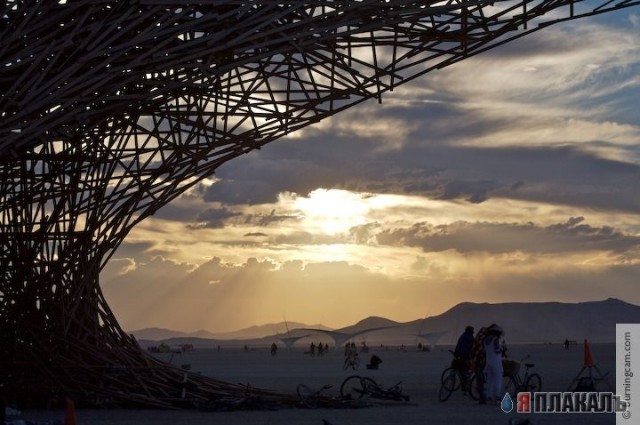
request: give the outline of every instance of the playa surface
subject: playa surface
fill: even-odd
[[[357,371],[343,369],[343,353],[341,349],[332,349],[322,357],[305,354],[303,348],[280,349],[276,356],[270,356],[268,347],[255,348],[245,351],[241,348],[223,348],[219,351],[202,349],[174,355],[171,361],[177,365],[190,364],[192,370],[229,382],[246,384],[293,394],[301,383],[317,389],[327,384],[332,386],[325,394],[338,396],[342,380],[353,374],[372,377],[385,388],[402,381],[403,393],[411,397],[410,403],[377,405],[352,409],[323,409],[285,408],[277,410],[218,412],[140,410],[77,410],[78,424],[105,425],[232,424],[263,425],[326,425],[323,421],[333,425],[375,424],[508,424],[511,418],[530,419],[533,424],[615,424],[614,414],[528,414],[504,413],[499,406],[480,405],[457,390],[446,403],[438,400],[441,373],[451,360],[450,347],[436,347],[432,352],[420,352],[412,347],[406,349],[377,347],[360,354],[362,364]],[[510,347],[510,357],[518,360],[530,354],[529,362],[535,363],[535,369],[542,377],[544,391],[565,391],[584,365],[582,343],[567,350],[560,344],[548,345],[514,345]],[[609,373],[611,385],[615,385],[615,344],[591,344],[591,350],[599,369],[604,373]],[[52,420],[63,420],[65,412],[54,410],[24,411],[24,419],[37,421]],[[379,370],[368,370],[364,367],[373,353],[383,360]],[[168,361],[170,354],[157,355]]]

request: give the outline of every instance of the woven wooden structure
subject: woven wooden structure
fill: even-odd
[[[249,407],[256,399],[269,403],[294,403],[290,396],[242,387],[191,374],[161,363],[142,352],[133,339],[120,329],[99,288],[99,272],[133,226],[216,170],[222,163],[370,98],[378,98],[398,85],[556,22],[636,5],[639,1],[501,0],[285,0],[5,0],[0,3],[0,396],[23,405],[44,405],[70,396],[82,405],[181,407],[210,402]]]

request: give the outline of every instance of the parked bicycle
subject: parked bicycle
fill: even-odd
[[[510,360],[503,360],[503,387],[505,391],[509,393],[511,397],[515,397],[518,392],[536,392],[541,390],[542,380],[539,374],[535,373],[529,374],[529,369],[536,365],[532,363],[522,363],[531,356],[528,355],[519,362]],[[520,374],[521,364],[524,364],[525,368],[524,376]]]
[[[318,390],[313,390],[308,386],[304,384],[299,384],[297,387],[297,394],[299,398],[301,405],[305,407],[314,409],[318,407],[318,403],[323,397],[322,393],[331,388],[331,385],[325,385]]]
[[[440,401],[444,402],[444,401],[448,400],[453,392],[461,389],[464,395],[470,395],[473,400],[478,400],[479,396],[475,382],[475,376],[466,363],[455,356],[450,366],[444,370],[441,376],[441,385],[438,396]],[[453,356],[454,352],[449,350]]]
[[[360,399],[366,396],[367,397],[378,399],[400,401],[410,401],[410,396],[402,394],[401,381],[386,389],[382,387],[372,379],[367,377],[363,377],[358,375],[352,375],[345,379],[341,385],[340,390],[340,394],[343,399],[348,400]]]

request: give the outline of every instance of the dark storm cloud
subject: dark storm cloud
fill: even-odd
[[[210,208],[200,213],[197,218],[197,223],[187,225],[187,227],[191,229],[208,228],[223,228],[227,220],[236,217],[241,216],[241,213],[233,211],[223,207],[224,208]]]
[[[157,242],[147,241],[129,242],[125,241],[118,247],[110,261],[106,265],[101,272],[101,277],[109,278],[122,272],[122,271],[135,266],[137,262],[142,262],[151,261],[152,258],[159,256],[167,256],[171,254],[163,249],[159,248]]]
[[[221,202],[228,205],[243,204],[260,204],[276,201],[279,194],[283,192],[292,192],[304,195],[320,187],[327,188],[342,188],[356,190],[365,190],[385,179],[385,174],[402,170],[402,164],[394,165],[387,156],[373,151],[378,144],[376,141],[360,137],[356,134],[338,135],[331,130],[325,131],[311,129],[303,139],[292,141],[277,141],[256,152],[225,164],[217,171],[216,176],[223,180],[208,188],[203,197],[207,202]]]
[[[602,26],[578,26],[566,25],[537,33],[450,67],[431,73],[425,78],[384,96],[382,106],[373,101],[358,105],[299,133],[297,138],[278,140],[256,151],[221,166],[215,173],[221,181],[209,187],[201,187],[204,200],[229,205],[274,203],[281,192],[289,191],[304,195],[319,187],[388,193],[406,193],[446,200],[463,200],[476,203],[499,197],[620,211],[640,212],[639,146],[624,146],[614,139],[606,141],[606,131],[591,138],[586,129],[626,122],[638,127],[637,102],[637,55],[624,60],[619,54],[637,50],[631,41]],[[516,93],[504,88],[491,77],[499,73],[517,78],[523,83],[513,85]],[[604,158],[601,151],[615,151],[629,163]],[[486,146],[499,137],[506,138],[490,148],[477,146],[474,141],[482,139]],[[615,128],[628,140],[638,131],[634,127],[623,131]],[[161,214],[180,216],[181,212],[166,209]],[[474,70],[483,78],[473,86]],[[376,131],[384,121],[390,123],[387,130]],[[541,68],[528,73],[522,70],[530,66]],[[629,20],[624,13],[617,18]],[[547,106],[558,113],[546,112]]]
[[[224,180],[213,185],[205,193],[204,200],[210,202],[221,202],[228,205],[241,204],[263,204],[276,202],[278,192],[275,184],[267,180],[254,179],[246,178],[250,176],[231,173],[226,173],[221,170],[217,176]]]
[[[640,187],[636,184],[640,179],[640,167],[634,164],[602,158],[574,147],[544,147],[528,148],[524,147],[486,148],[438,146],[432,147],[410,147],[400,152],[373,153],[364,151],[353,155],[353,164],[345,166],[339,150],[350,143],[358,144],[357,140],[334,139],[322,141],[324,149],[336,152],[335,165],[327,161],[323,166],[324,172],[309,174],[308,167],[317,167],[310,156],[309,162],[297,161],[298,170],[289,167],[288,176],[298,176],[285,181],[275,160],[265,160],[249,181],[240,184],[238,175],[231,181],[223,181],[211,187],[225,187],[224,192],[242,191],[252,181],[274,179],[269,185],[269,195],[262,191],[263,202],[276,200],[278,193],[288,191],[304,194],[319,187],[402,194],[420,194],[437,199],[449,200],[462,199],[474,203],[482,202],[494,196],[602,209],[640,212]],[[226,174],[233,175],[235,169],[261,161],[242,158],[226,167],[226,173],[220,173],[221,179]],[[206,199],[233,204],[240,196],[216,197],[222,193],[209,190]],[[243,200],[256,199],[254,186]],[[285,158],[288,153],[286,148],[275,147]],[[315,140],[307,140],[299,144],[312,144]]]
[[[379,181],[379,187],[386,187],[386,191],[396,191],[414,194],[422,194],[439,199],[465,199],[471,202],[481,202],[492,196],[608,210],[617,210],[640,213],[640,187],[636,184],[640,179],[640,167],[634,164],[602,158],[574,147],[520,147],[485,148],[465,147],[445,147],[429,149],[409,149],[389,162],[405,164],[405,170],[413,170],[411,174],[405,171],[405,179]],[[422,172],[419,162],[421,158],[426,164],[435,164],[442,167],[442,171],[432,172],[428,167]]]
[[[187,203],[173,202],[165,205],[154,214],[154,217],[171,221],[190,222],[196,220],[201,211],[201,207],[197,207]]]
[[[298,231],[289,233],[277,235],[272,241],[278,244],[297,245],[324,245],[340,243],[345,243],[346,241],[341,235],[334,236],[323,234],[315,234],[305,231]]]
[[[451,99],[446,101],[430,102],[411,102],[400,105],[375,108],[371,107],[372,114],[371,121],[385,117],[391,117],[406,122],[408,129],[407,141],[409,146],[421,147],[449,145],[463,139],[479,137],[491,134],[497,129],[506,127],[513,124],[511,118],[498,116],[489,117],[464,108],[464,99]],[[438,97],[451,97],[446,94],[439,94]]]
[[[306,194],[313,190],[318,188],[319,181],[331,187],[347,178],[348,173],[342,172],[335,174],[337,164],[331,161],[319,164],[320,159],[310,152],[305,159],[296,159],[296,148],[290,149],[285,148],[286,153],[278,157],[278,149],[275,153],[263,154],[264,150],[270,150],[273,144],[260,151],[250,154],[225,164],[217,171],[216,176],[222,180],[207,189],[203,197],[206,202],[221,202],[228,205],[275,203],[281,192],[289,191],[301,194]],[[276,142],[274,144],[288,144],[283,142]]]
[[[503,59],[508,58],[521,58],[526,59],[535,56],[549,57],[550,54],[557,55],[566,55],[584,50],[584,41],[576,37],[567,36],[566,32],[554,31],[543,31],[538,33],[533,37],[524,37],[504,45],[497,49],[492,50],[490,54],[493,58]],[[566,31],[570,29],[567,25],[562,30]],[[553,50],[550,50],[550,46],[553,46]]]
[[[277,214],[275,209],[268,214],[248,214],[238,211],[234,211],[225,207],[219,208],[211,208],[200,213],[194,222],[187,225],[187,228],[194,230],[201,229],[222,228],[229,224],[238,224],[265,227],[273,226],[286,221],[299,220],[299,216],[287,214]]]
[[[116,252],[117,253],[116,257],[123,258],[129,258],[140,257],[153,250],[155,243],[150,241],[138,242],[130,242],[124,241],[118,248]]]
[[[385,109],[375,107],[343,112],[344,118],[335,117],[336,122],[342,119],[348,124],[343,128],[307,128],[303,138],[277,141],[249,154],[224,164],[216,172],[216,177],[223,180],[205,189],[203,200],[210,202],[221,202],[228,205],[272,203],[276,201],[279,193],[287,191],[305,195],[319,187],[364,190],[386,178],[386,173],[394,173],[404,169],[403,163],[394,163],[396,157],[377,150],[386,143],[380,140],[381,136],[365,137],[355,132],[351,132],[348,123],[356,120],[366,125],[388,117],[401,119],[409,123],[421,123],[432,126],[417,133],[430,135],[427,139],[421,139],[419,143],[444,143],[447,129],[436,124],[442,119],[455,113],[454,108],[444,104],[429,104],[417,103],[418,110],[414,110],[412,104],[407,107],[392,107]],[[422,174],[429,165],[424,162],[419,164]],[[458,131],[463,131],[461,126]]]
[[[513,131],[526,123],[515,120],[487,118],[473,111],[459,109],[453,104],[412,103],[403,106],[364,108],[365,114],[357,118],[365,126],[390,115],[402,119],[411,128],[399,149],[385,148],[388,135],[362,136],[333,128],[308,129],[300,139],[277,141],[256,152],[225,164],[216,174],[221,181],[207,188],[203,195],[207,202],[217,201],[230,205],[275,202],[279,193],[289,191],[304,195],[319,187],[388,193],[422,195],[445,200],[464,200],[474,203],[480,203],[494,196],[602,209],[640,212],[640,167],[636,164],[603,158],[594,153],[601,149],[623,149],[618,145],[598,140],[578,145],[563,144],[561,133],[555,146],[528,146],[529,140],[523,140],[521,146],[485,147],[455,145],[458,139],[468,139],[470,134],[485,136],[501,129]],[[358,116],[355,112],[333,120],[351,120]],[[630,157],[634,156],[631,146]]]
[[[264,227],[281,223],[285,221],[295,220],[299,220],[299,217],[295,215],[279,214],[276,213],[276,210],[272,210],[269,214],[249,214],[244,216],[244,224],[249,225],[254,225]]]
[[[500,189],[500,183],[493,181],[472,181],[456,180],[436,182],[430,182],[426,180],[423,182],[413,182],[403,186],[407,194],[426,194],[437,200],[450,200],[463,199],[471,203],[480,203],[485,201],[489,198],[491,190]]]
[[[376,236],[378,243],[385,245],[403,245],[422,248],[425,252],[435,252],[454,250],[462,253],[475,252],[505,253],[518,251],[534,253],[565,253],[596,250],[622,253],[640,248],[640,237],[626,234],[608,226],[594,227],[584,223],[584,217],[572,217],[565,222],[543,227],[530,223],[524,224],[485,222],[472,222],[461,221],[446,225],[435,226],[425,222],[416,224],[407,228],[380,231]]]

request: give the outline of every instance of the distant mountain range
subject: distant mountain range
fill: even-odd
[[[139,340],[161,341],[178,338],[191,338],[204,339],[227,340],[244,340],[257,339],[276,334],[286,333],[291,330],[298,328],[309,328],[331,330],[331,329],[323,325],[318,324],[314,325],[309,325],[297,322],[282,322],[253,326],[235,331],[214,333],[206,330],[200,330],[193,332],[185,332],[159,328],[146,328],[129,332]]]
[[[640,323],[640,307],[614,298],[610,298],[602,301],[575,303],[545,302],[537,303],[510,303],[490,304],[462,303],[440,315],[426,319],[423,326],[424,332],[440,330],[449,330],[450,332],[444,340],[453,343],[466,325],[473,325],[477,331],[480,327],[496,323],[503,327],[507,339],[512,342],[555,342],[567,339],[581,341],[586,338],[593,342],[615,342],[615,323]]]
[[[439,315],[403,323],[380,317],[369,317],[355,324],[335,331],[347,334],[353,334],[371,329],[378,329],[367,333],[360,333],[355,339],[370,344],[413,344],[419,341],[442,344],[453,344],[467,325],[474,326],[476,330],[494,323],[500,324],[505,331],[505,336],[509,343],[528,343],[561,342],[567,339],[581,342],[585,337],[592,342],[615,342],[615,323],[640,323],[640,307],[617,299],[610,298],[602,301],[575,303],[545,302],[537,303],[462,303]],[[144,345],[152,341],[166,341],[170,343],[196,343],[193,345],[208,346],[233,341],[237,343],[270,344],[275,338],[288,336],[307,337],[314,340],[331,339],[327,335],[312,329],[332,330],[322,325],[309,325],[292,321],[251,327],[233,332],[215,333],[203,330],[189,333],[156,328],[144,329],[131,332]]]

